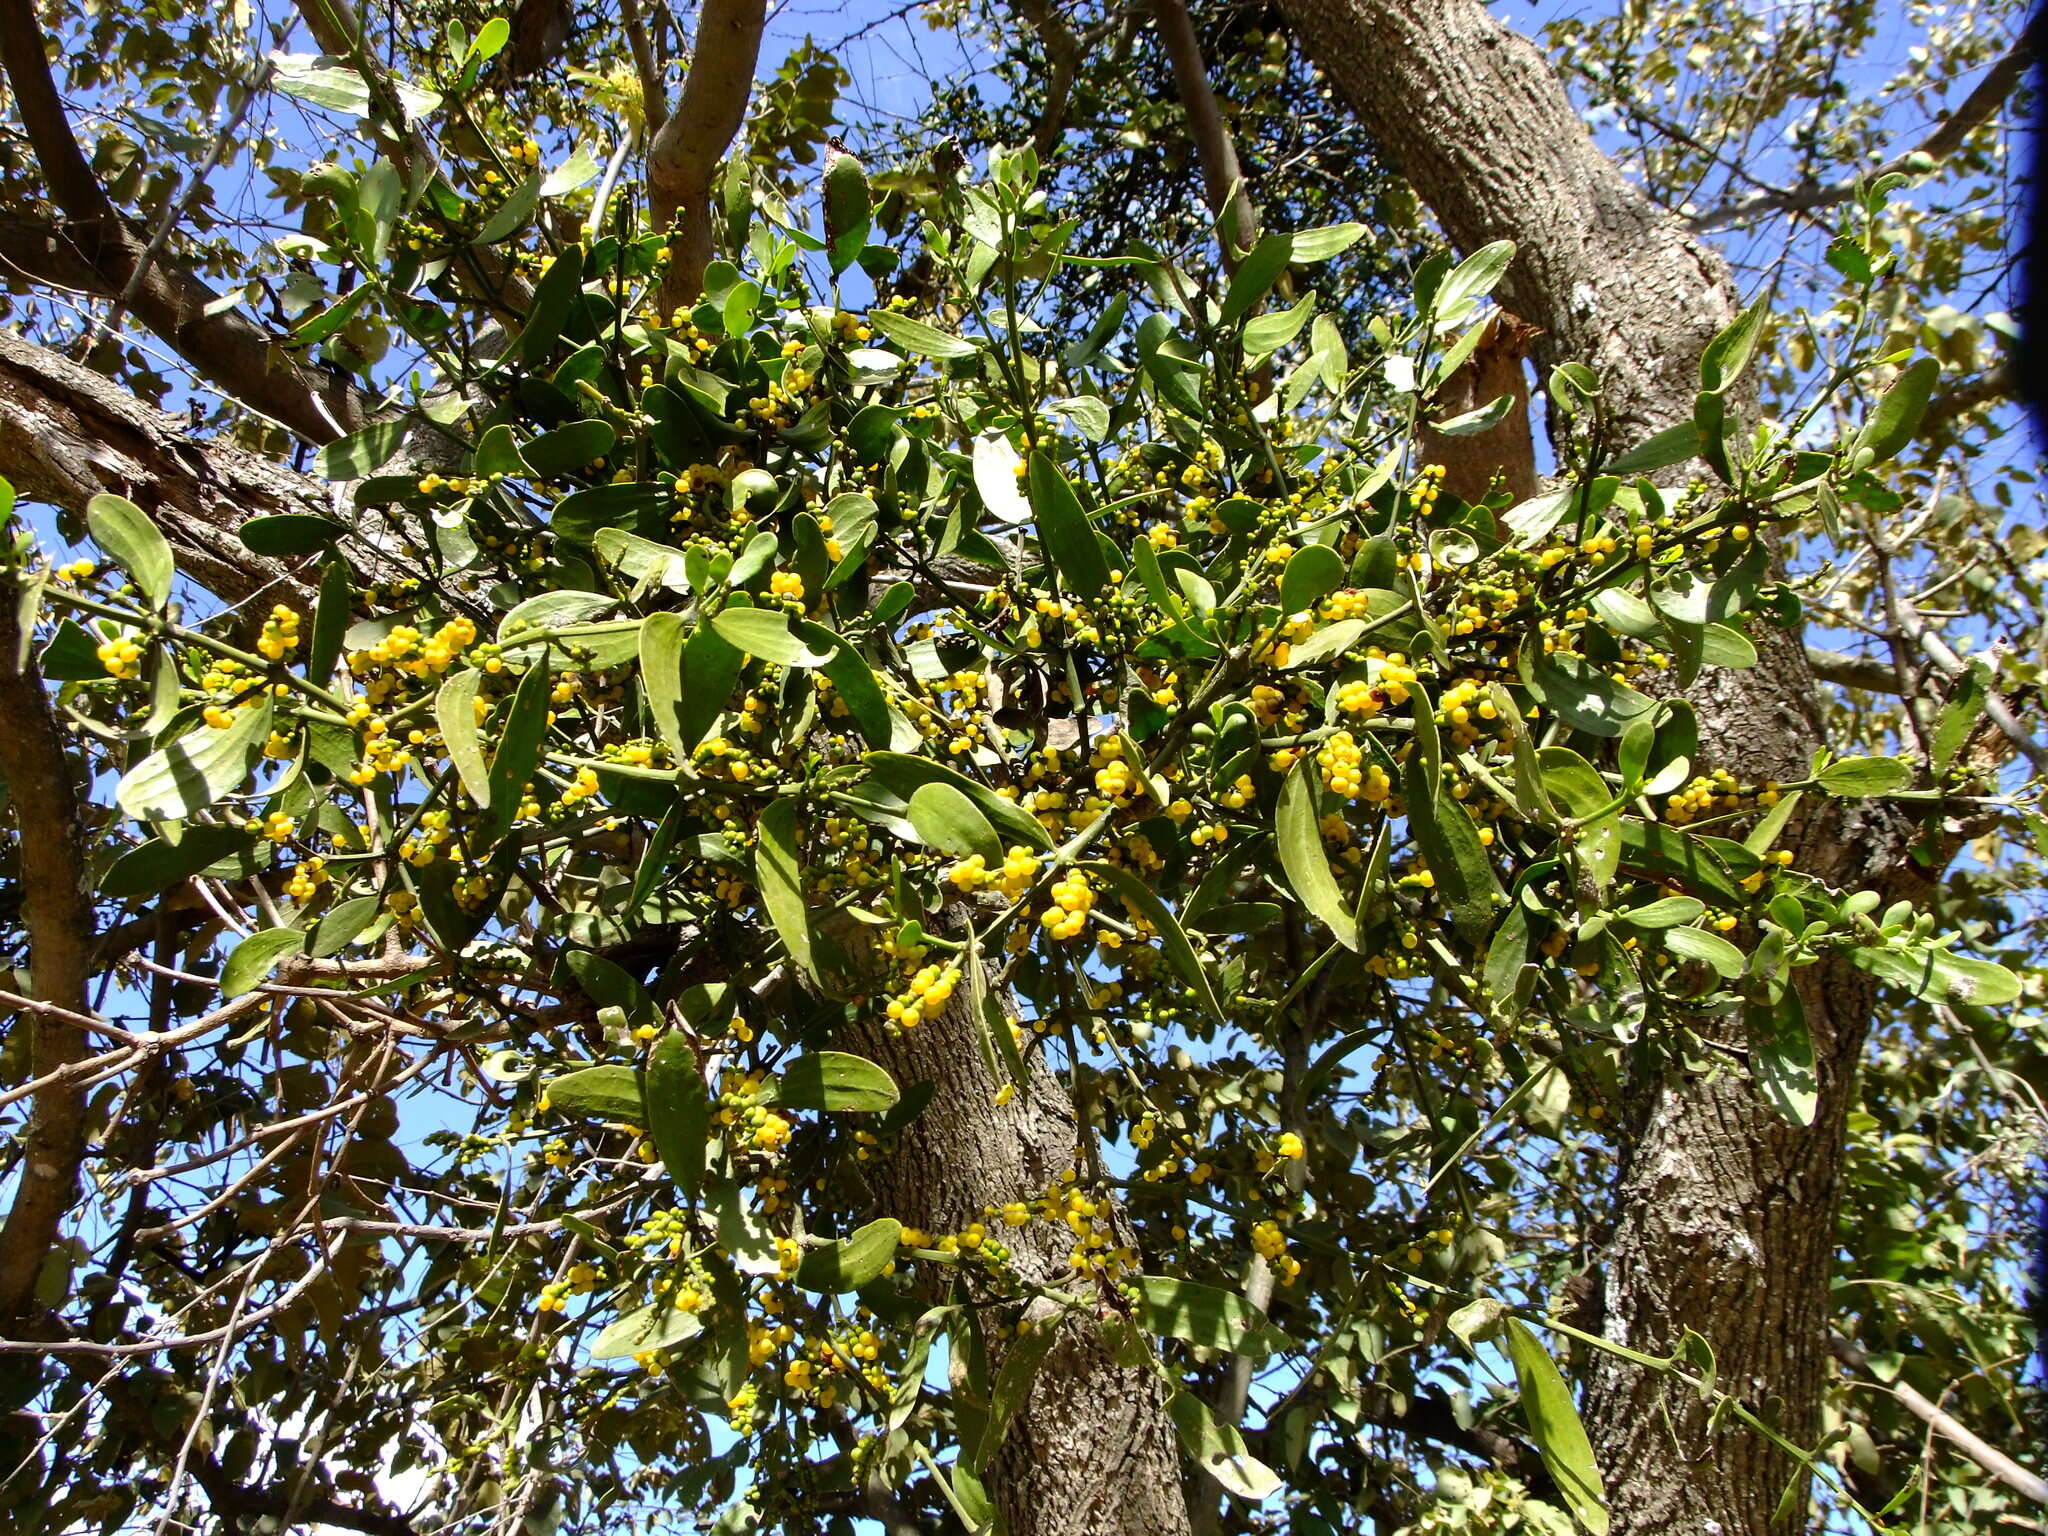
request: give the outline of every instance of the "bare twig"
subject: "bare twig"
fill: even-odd
[[[2003,1485],[2038,1503],[2048,1505],[2048,1480],[2021,1466],[1981,1438],[1903,1380],[1890,1384],[1887,1389],[1897,1400],[1929,1426],[1930,1431],[1946,1437],[1985,1472]],[[1831,1350],[1846,1369],[1861,1374],[1868,1366],[1863,1350],[1849,1340],[1838,1335],[1831,1338]]]
[[[2034,23],[2024,29],[2008,51],[1996,61],[1959,107],[1917,143],[1898,151],[1872,170],[1827,183],[1795,188],[1765,190],[1721,204],[1690,219],[1689,226],[1694,232],[1705,232],[1781,212],[1809,211],[1849,201],[1865,183],[1887,174],[1905,172],[1952,156],[1973,133],[1991,120],[2025,76],[2035,53]]]

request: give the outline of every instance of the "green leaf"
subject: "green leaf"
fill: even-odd
[[[910,796],[907,814],[921,841],[928,847],[958,855],[980,854],[989,868],[1000,867],[1004,855],[1001,841],[985,816],[965,793],[950,784],[936,781],[922,785]]]
[[[1228,286],[1218,316],[1219,324],[1227,326],[1254,310],[1292,259],[1294,237],[1288,234],[1270,233],[1265,235],[1239,265]]]
[[[472,455],[472,469],[475,474],[486,476],[496,474],[523,476],[529,471],[510,426],[500,423],[487,429],[477,443]]]
[[[797,847],[797,801],[787,795],[771,803],[759,816],[755,866],[756,880],[771,922],[793,961],[800,969],[815,976],[810,923]]]
[[[221,972],[220,988],[222,999],[231,999],[250,992],[267,979],[285,957],[302,952],[306,937],[302,930],[291,928],[272,928],[258,931],[241,940],[229,954]]]
[[[1324,661],[1351,648],[1366,632],[1366,622],[1358,619],[1342,619],[1324,626],[1304,640],[1289,647],[1287,669],[1295,670]]]
[[[746,661],[742,652],[729,644],[709,625],[698,625],[684,645],[682,675],[688,686],[675,716],[680,742],[687,752],[703,741],[724,709]]]
[[[857,1291],[879,1277],[893,1264],[903,1225],[893,1218],[882,1218],[866,1224],[847,1237],[805,1253],[797,1272],[797,1282],[803,1289],[824,1294],[843,1294]]]
[[[1197,1001],[1219,1023],[1228,1022],[1214,992],[1206,966],[1202,964],[1186,932],[1170,908],[1148,884],[1126,869],[1106,864],[1092,864],[1088,867],[1116,891],[1119,896],[1158,930],[1162,951],[1193,990]]]
[[[1179,1338],[1206,1349],[1225,1350],[1257,1360],[1292,1348],[1294,1343],[1239,1293],[1167,1276],[1143,1276],[1138,1283],[1137,1319],[1143,1327],[1156,1334]]]
[[[1323,544],[1308,543],[1297,549],[1289,558],[1283,570],[1279,586],[1280,604],[1283,612],[1290,615],[1312,609],[1321,599],[1342,586],[1346,576],[1345,562],[1335,549]]]
[[[1695,625],[1725,621],[1740,613],[1753,597],[1767,569],[1767,555],[1756,545],[1752,552],[1720,575],[1682,568],[1651,594],[1654,606],[1678,623]]]
[[[544,364],[551,355],[574,302],[580,297],[584,254],[581,245],[570,245],[560,252],[535,284],[524,328],[505,355],[506,363],[536,368]]]
[[[1017,524],[1031,520],[1031,508],[1023,493],[1016,470],[1024,462],[1003,433],[985,433],[975,439],[972,452],[972,476],[976,489],[988,513],[1008,523]]]
[[[1699,928],[1682,926],[1665,930],[1660,941],[1667,951],[1683,959],[1701,962],[1707,965],[1723,979],[1731,980],[1740,976],[1746,967],[1746,957],[1738,947],[1719,935]]]
[[[188,826],[176,844],[157,837],[126,851],[110,865],[96,883],[97,894],[114,900],[161,894],[219,861],[253,850],[253,836],[238,826],[200,826]]]
[[[510,36],[510,24],[504,17],[492,17],[483,24],[468,51],[467,57],[487,61],[496,55],[504,47]]]
[[[1818,1089],[1814,1047],[1798,988],[1787,984],[1774,1002],[1751,1004],[1746,1011],[1753,1073],[1764,1097],[1785,1120],[1799,1126],[1812,1126],[1817,1108]]]
[[[678,1345],[702,1332],[704,1323],[696,1313],[678,1309],[666,1295],[655,1302],[622,1315],[600,1331],[591,1343],[590,1353],[593,1360],[620,1359]]]
[[[376,291],[375,285],[365,283],[359,285],[348,294],[316,315],[300,324],[291,333],[288,344],[295,348],[309,348],[339,331],[353,319],[357,312],[365,307]]]
[[[658,1153],[685,1201],[695,1201],[704,1179],[707,1138],[711,1121],[711,1102],[694,1054],[686,1037],[671,1029],[656,1042],[648,1057],[644,1090],[648,1126]]]
[[[602,168],[598,160],[584,143],[577,143],[566,160],[548,172],[539,185],[538,194],[541,199],[556,198],[583,186],[597,177]]]
[[[839,1051],[825,1050],[799,1056],[782,1070],[775,1082],[774,1101],[791,1108],[844,1112],[886,1112],[898,1103],[900,1095],[895,1082],[883,1068],[860,1056]]]
[[[1512,411],[1516,403],[1514,395],[1505,393],[1495,397],[1485,405],[1449,418],[1432,421],[1428,424],[1431,431],[1440,436],[1455,437],[1474,435],[1493,429]]]
[[[1355,222],[1345,222],[1295,232],[1288,237],[1292,264],[1314,264],[1330,259],[1348,249],[1367,233],[1367,225]]]
[[[227,728],[218,729],[196,722],[188,733],[150,756],[122,777],[115,790],[115,803],[131,818],[141,821],[186,820],[242,785],[270,732],[273,713],[271,699],[266,695],[254,706],[237,710]]]
[[[530,643],[542,639],[546,630],[590,623],[615,609],[616,601],[607,593],[578,590],[558,589],[541,592],[520,602],[501,617],[496,634],[497,644],[508,649],[525,645],[529,648],[523,654],[539,655],[541,650]]]
[[[1932,357],[1923,357],[1904,369],[1883,394],[1851,444],[1851,463],[1860,461],[1865,450],[1871,454],[1870,464],[1883,463],[1894,457],[1910,443],[1919,426],[1940,373],[1940,364]]]
[[[236,530],[241,543],[254,554],[271,557],[296,557],[315,553],[330,546],[349,530],[341,524],[320,515],[301,513],[282,513],[248,519]]]
[[[1202,1400],[1185,1391],[1175,1391],[1167,1404],[1182,1446],[1192,1461],[1228,1492],[1251,1503],[1263,1502],[1282,1487],[1281,1478],[1251,1454],[1237,1428],[1217,1421]]]
[[[659,734],[677,761],[686,764],[697,742],[688,739],[683,723],[686,642],[690,626],[679,613],[661,612],[646,617],[639,632],[640,676],[648,708]]]
[[[1434,295],[1433,316],[1439,326],[1460,320],[1473,303],[1491,293],[1505,274],[1516,252],[1515,242],[1501,239],[1472,253],[1446,276]]]
[[[1636,447],[1622,454],[1606,466],[1605,473],[1625,477],[1640,475],[1686,462],[1698,456],[1700,449],[1699,431],[1695,422],[1685,421],[1664,429]]]
[[[1673,896],[1658,899],[1618,914],[1620,920],[1635,929],[1647,931],[1667,929],[1690,923],[1702,915],[1705,909],[1704,903],[1693,897]]]
[[[577,1070],[552,1079],[546,1084],[545,1097],[550,1108],[565,1114],[598,1118],[638,1125],[645,1124],[645,1108],[640,1086],[632,1067],[621,1065],[598,1065]]]
[[[365,478],[386,463],[398,449],[406,435],[408,424],[404,418],[397,417],[375,423],[353,434],[322,446],[315,455],[315,474],[328,481],[351,481]]]
[[[162,608],[170,594],[176,566],[169,543],[153,522],[134,503],[116,495],[100,494],[91,498],[87,510],[88,528],[93,541],[127,573],[153,608]]]
[[[1121,327],[1129,311],[1129,294],[1119,291],[1104,312],[1081,341],[1067,349],[1062,359],[1068,370],[1079,370],[1093,363]]]
[[[1030,500],[1036,516],[1041,543],[1069,590],[1083,600],[1098,598],[1110,584],[1110,572],[1092,524],[1068,479],[1045,453],[1034,451],[1027,462]]]
[[[985,1467],[1005,1438],[1010,1421],[1027,1400],[1041,1366],[1058,1337],[1057,1324],[1049,1320],[1040,1320],[1012,1339],[992,1387],[988,1415],[972,1460],[975,1470]]]
[[[343,649],[351,616],[350,609],[354,594],[354,579],[346,563],[330,556],[322,570],[306,660],[306,678],[317,685],[323,685],[330,679]]]
[[[375,921],[383,905],[381,896],[365,895],[341,901],[324,913],[311,930],[306,952],[314,958],[329,958],[347,948]]]
[[[486,828],[488,836],[494,836],[510,824],[522,799],[524,787],[539,765],[548,725],[551,683],[544,655],[523,676],[509,706],[501,706],[502,728],[489,771]]]
[[[1505,1324],[1506,1347],[1515,1369],[1525,1417],[1544,1463],[1573,1514],[1593,1536],[1605,1536],[1610,1524],[1601,1477],[1595,1464],[1590,1444],[1568,1387],[1546,1350],[1524,1323],[1510,1317]]]
[[[1575,729],[1597,736],[1619,738],[1631,721],[1655,708],[1655,700],[1610,677],[1596,665],[1580,657],[1553,653],[1535,657],[1524,680],[1542,703]]]
[[[1622,824],[1618,807],[1609,808],[1617,797],[1590,762],[1567,747],[1545,747],[1536,752],[1545,792],[1568,815],[1582,824],[1576,830],[1574,848],[1583,868],[1596,885],[1604,887],[1617,869],[1622,845]]]
[[[1277,850],[1289,885],[1302,905],[1327,925],[1342,946],[1357,953],[1361,941],[1354,915],[1329,869],[1320,828],[1312,759],[1306,756],[1297,762],[1282,785],[1277,808],[1275,834]]]
[[[1316,297],[1310,292],[1287,310],[1259,315],[1245,326],[1243,346],[1247,359],[1255,360],[1269,355],[1290,343],[1301,331],[1315,312]]]
[[[1826,793],[1839,798],[1862,798],[1884,796],[1910,787],[1918,776],[1912,762],[1896,757],[1860,757],[1839,759],[1821,770],[1815,777],[1815,782]]]
[[[619,528],[601,528],[593,535],[592,547],[601,564],[630,581],[661,585],[673,591],[690,591],[685,554],[675,547],[648,539]]]
[[[1771,292],[1767,289],[1709,343],[1702,353],[1699,368],[1703,390],[1722,392],[1745,372],[1754,354],[1764,321],[1770,312]]]
[[[934,782],[949,784],[971,800],[997,829],[1019,844],[1046,850],[1053,846],[1052,839],[1037,818],[1016,804],[947,765],[906,754],[878,751],[867,754],[865,760],[878,787],[907,801],[919,786]]]
[[[368,84],[356,70],[337,65],[322,66],[312,63],[312,56],[276,53],[270,57],[277,70],[277,87],[283,93],[322,107],[347,113],[360,118],[370,118],[372,97]]]
[[[799,620],[793,627],[800,641],[813,650],[824,650],[832,657],[819,669],[831,683],[863,739],[871,746],[887,747],[893,738],[894,722],[889,700],[867,658],[849,641],[821,624]]]
[[[1755,666],[1759,658],[1756,647],[1746,634],[1732,626],[1711,623],[1702,627],[1700,641],[1700,658],[1705,664],[1722,668],[1742,670]]]
[[[1626,818],[1621,820],[1622,864],[1661,884],[1688,888],[1709,899],[1710,904],[1736,910],[1746,907],[1749,897],[1738,882],[1762,868],[1761,861],[1737,843],[1687,832],[1661,824]]]
[[[602,460],[611,453],[617,439],[617,432],[610,423],[598,418],[571,423],[539,435],[526,444],[521,454],[527,466],[538,476],[556,476],[582,470],[589,463]]]
[[[1602,589],[1591,596],[1590,605],[1603,622],[1618,633],[1639,639],[1649,639],[1662,634],[1662,628],[1656,613],[1649,603],[1636,594],[1623,588],[1612,587]]]
[[[538,174],[530,174],[513,190],[484,223],[474,238],[477,244],[491,245],[512,235],[526,226],[530,220],[539,197],[541,179]]]
[[[1942,946],[1917,945],[1906,948],[1861,947],[1845,951],[1851,962],[1871,974],[1931,1002],[1995,1008],[2016,1001],[2021,993],[2021,980],[2011,970],[1991,962],[1956,954]]]
[[[479,806],[488,806],[491,790],[489,770],[481,746],[475,705],[483,674],[474,670],[463,670],[450,675],[437,692],[434,706],[436,722],[448,756],[471,799]]]
[[[789,614],[779,609],[728,607],[711,617],[710,625],[725,642],[740,651],[779,665],[809,668],[819,667],[834,658],[831,650],[817,651],[810,648],[792,632]]]
[[[891,311],[878,309],[870,312],[868,319],[873,327],[906,351],[942,360],[953,360],[975,356],[977,350],[970,342],[947,334],[926,323]]]
[[[828,262],[835,277],[849,268],[858,258],[865,247],[871,227],[872,203],[863,164],[855,156],[835,149],[827,151],[822,200]]]
[[[1989,691],[1986,668],[1982,662],[1974,663],[1960,680],[1935,721],[1931,751],[1932,764],[1937,772],[1945,772],[1967,741],[1987,708]]]
[[[597,1008],[620,1008],[636,1026],[654,1019],[653,1001],[643,985],[621,966],[590,950],[572,949],[563,954],[563,962],[578,986]]]
[[[1458,933],[1471,945],[1483,941],[1494,923],[1494,914],[1502,894],[1496,874],[1464,802],[1441,793],[1441,785],[1420,752],[1411,755],[1403,771],[1404,791],[1407,797],[1410,825],[1423,860],[1433,875],[1438,896],[1450,910]]]
[[[1528,913],[1521,901],[1514,901],[1488,942],[1482,977],[1495,1012],[1502,1017],[1513,1017],[1516,1011],[1515,999],[1522,970],[1528,959],[1529,927]]]

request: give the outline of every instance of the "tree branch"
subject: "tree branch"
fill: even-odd
[[[1840,686],[1883,695],[1897,695],[1899,686],[1892,667],[1876,659],[1807,645],[1804,652],[1815,679]]]
[[[94,495],[110,492],[126,496],[150,515],[176,549],[181,569],[215,594],[234,602],[262,593],[302,600],[311,590],[297,571],[302,564],[253,555],[235,534],[249,517],[281,512],[329,512],[318,483],[225,441],[193,438],[176,419],[148,407],[103,377],[48,350],[0,332],[0,459],[19,494],[82,515]]]
[[[697,299],[713,248],[712,179],[719,161],[742,124],[750,95],[765,21],[765,0],[706,0],[701,9],[695,48],[677,107],[654,136],[646,159],[651,214],[656,227],[670,232],[670,264],[660,300],[664,312]]]
[[[1160,37],[1172,68],[1177,90],[1204,175],[1207,201],[1217,218],[1225,271],[1235,271],[1241,251],[1248,251],[1259,239],[1258,215],[1245,186],[1233,139],[1222,118],[1190,16],[1182,0],[1152,0]]]
[[[1785,189],[1770,189],[1725,202],[1690,219],[1688,227],[1698,234],[1778,213],[1811,211],[1849,201],[1866,182],[1891,173],[1911,173],[1917,164],[1922,172],[1957,152],[1973,132],[1989,123],[2024,77],[2034,58],[2036,20],[2023,29],[2009,50],[1995,62],[1963,102],[1917,143],[1897,152],[1875,168],[1828,183]]]
[[[61,267],[66,284],[112,302],[126,294],[129,310],[212,386],[312,442],[323,443],[360,428],[373,413],[371,400],[342,377],[331,375],[288,350],[265,328],[231,309],[208,313],[220,295],[174,262],[144,259],[148,244],[109,199],[77,144],[49,69],[46,41],[31,0],[0,0],[0,58],[48,192],[64,217],[42,231],[40,256],[16,216],[4,247],[9,261],[27,273]]]
[[[661,69],[655,59],[637,0],[621,0],[621,14],[642,92],[642,109],[647,133],[651,138],[659,133],[668,116],[668,111]]]
[[[1997,1481],[2037,1503],[2048,1505],[2048,1481],[1992,1446],[1901,1379],[1886,1388],[1897,1401],[1942,1436],[1954,1443],[1971,1461]],[[1848,1339],[1836,1334],[1829,1343],[1836,1358],[1849,1372],[1861,1374],[1868,1364],[1864,1351]]]
[[[1045,100],[1033,133],[1033,145],[1042,160],[1049,156],[1064,132],[1066,114],[1081,57],[1081,45],[1056,7],[1047,0],[1019,0],[1019,9],[1037,33],[1046,56]]]
[[[74,1012],[87,1012],[87,985],[93,969],[94,917],[90,895],[88,850],[72,763],[31,648],[32,614],[21,601],[21,572],[15,569],[0,586],[0,774],[12,808],[35,999]],[[0,1335],[17,1333],[34,1304],[37,1281],[73,1204],[86,1141],[86,1091],[82,1081],[65,1077],[36,1091],[25,1131],[14,1199],[0,1232]],[[85,1033],[58,1019],[40,1013],[22,1024],[29,1032],[31,1078],[58,1072],[84,1059],[90,1050]]]

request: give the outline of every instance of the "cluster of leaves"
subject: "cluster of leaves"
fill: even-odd
[[[252,1037],[272,1042],[263,1080],[284,1110],[377,1103],[454,1051],[482,1111],[432,1179],[362,1113],[315,1210],[368,1232],[402,1209],[416,1273],[357,1246],[302,1290],[315,1149],[257,1163],[148,1274],[160,1305],[202,1323],[227,1305],[209,1275],[247,1263],[245,1295],[284,1292],[267,1342],[377,1297],[431,1301],[415,1359],[388,1364],[391,1399],[431,1405],[360,1422],[393,1470],[433,1466],[445,1510],[560,1507],[558,1468],[586,1462],[576,1497],[715,1509],[753,1477],[727,1520],[814,1517],[878,1480],[977,1522],[978,1478],[1036,1369],[1027,1305],[1084,1311],[1166,1378],[1187,1450],[1247,1499],[1290,1485],[1301,1530],[1346,1524],[1369,1457],[1355,1432],[1380,1394],[1476,1385],[1501,1339],[1558,1498],[1597,1529],[1601,1493],[1560,1376],[1523,1321],[1571,1259],[1518,1233],[1517,1184],[1585,1157],[1629,1052],[1745,1056],[1788,1120],[1813,1115],[1812,1054],[1793,977],[1827,953],[1942,1007],[1982,1010],[2014,998],[2018,981],[1915,914],[1802,873],[1776,845],[1803,796],[1888,796],[1929,816],[1988,800],[1962,755],[1981,697],[1934,721],[1932,758],[1817,761],[1801,781],[1751,783],[1705,769],[1685,692],[1706,669],[1744,668],[1802,611],[1765,552],[1775,530],[1836,520],[1844,487],[1909,442],[1935,370],[1909,365],[1840,444],[1732,419],[1765,313],[1753,308],[1707,354],[1697,421],[1574,474],[1533,502],[1461,505],[1410,455],[1414,401],[1470,354],[1511,249],[1425,263],[1411,301],[1347,338],[1306,285],[1365,233],[1354,224],[1270,236],[1218,287],[1153,256],[1078,257],[1027,152],[995,157],[986,183],[935,182],[922,241],[959,323],[898,300],[860,316],[813,300],[804,264],[886,266],[859,163],[827,161],[824,239],[794,225],[775,197],[727,199],[738,250],[685,311],[659,312],[662,242],[604,234],[541,257],[526,321],[495,359],[469,365],[417,327],[453,389],[320,453],[320,472],[352,486],[355,523],[293,513],[244,526],[254,552],[323,557],[312,603],[277,605],[258,635],[177,614],[170,549],[138,509],[103,497],[90,530],[117,574],[12,557],[46,671],[112,789],[102,894],[167,905],[194,880],[248,923],[190,930],[178,976],[218,969],[217,1024],[268,1018],[193,1072],[167,1138],[214,1146],[266,1123],[236,1071]],[[1083,1112],[1076,1166],[947,1233],[877,1203],[873,1171],[933,1093],[881,1066],[892,1040],[963,1018],[1004,1083],[987,1110],[1050,1067]],[[328,185],[322,248],[394,309],[506,229],[441,226],[435,255],[407,248],[395,165]],[[1261,1360],[1278,1393],[1253,1444],[1203,1406],[1237,1354]],[[1126,285],[1084,335],[1039,330],[1044,286],[1078,268]],[[311,1345],[249,1342],[241,1414],[256,1429]],[[1070,1275],[1023,1273],[1008,1245],[1041,1224],[1071,1235]],[[1591,418],[1600,381],[1573,367],[1551,381],[1557,411]],[[458,443],[458,462],[387,471],[417,433]],[[1490,1138],[1515,1118],[1553,1148],[1521,1167]],[[1279,1278],[1264,1318],[1240,1295],[1248,1265]],[[1423,1358],[1447,1317],[1477,1353]],[[963,1367],[950,1388],[926,1380],[938,1340]],[[479,1214],[515,1209],[527,1227],[500,1243]],[[1656,478],[1700,454],[1717,482]]]

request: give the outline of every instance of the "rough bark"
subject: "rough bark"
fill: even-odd
[[[656,228],[671,231],[670,267],[661,292],[664,310],[694,301],[702,291],[702,275],[714,251],[712,180],[723,154],[741,125],[750,96],[765,20],[765,0],[706,0],[701,9],[690,67],[676,109],[662,124],[649,147],[646,166],[651,215]]]
[[[223,441],[194,438],[174,418],[151,409],[100,375],[41,347],[0,332],[0,464],[19,495],[82,515],[91,498],[104,492],[126,496],[144,510],[172,542],[181,571],[230,602],[265,594],[302,599],[309,588],[296,563],[255,556],[242,545],[235,532],[245,519],[274,512],[330,512],[318,482]]]
[[[38,226],[15,215],[0,233],[0,252],[20,270],[112,301],[124,297],[125,308],[223,393],[316,444],[359,430],[370,417],[369,401],[354,386],[286,349],[264,326],[233,310],[207,313],[220,296],[175,262],[158,257],[135,282],[149,240],[114,207],[77,145],[49,70],[46,43],[31,0],[0,0],[0,59],[51,200],[63,217]]]
[[[0,582],[0,779],[7,791],[19,850],[22,914],[28,936],[32,996],[74,1014],[87,1013],[87,985],[93,971],[94,919],[90,896],[88,851],[73,770],[38,667],[24,635],[15,588]],[[72,1077],[46,1086],[35,1094],[24,1133],[13,1199],[0,1233],[0,1334],[17,1337],[33,1306],[36,1283],[76,1195],[87,1132],[85,1083]],[[65,1020],[39,1014],[20,1017],[14,1027],[29,1031],[29,1077],[42,1079],[84,1059],[90,1047],[85,1031]]]
[[[1610,420],[1627,446],[1690,411],[1700,350],[1737,312],[1726,265],[1642,194],[1596,146],[1537,48],[1472,0],[1285,0],[1283,11],[1371,135],[1396,160],[1457,247],[1468,252],[1497,239],[1515,239],[1519,251],[1498,293],[1503,306],[1544,329],[1533,350],[1543,367],[1571,359],[1591,365],[1602,380]]]
[[[1077,1140],[1073,1104],[1039,1055],[1027,1082],[1005,1106],[994,1102],[1006,1079],[990,1065],[963,986],[954,1004],[936,1018],[892,1038],[876,1027],[858,1031],[852,1047],[882,1064],[906,1087],[927,1080],[935,1086],[929,1105],[904,1131],[876,1181],[882,1210],[938,1235],[984,1220],[1012,1250],[1015,1268],[1026,1280],[1075,1291],[1093,1284],[1070,1270],[1071,1238],[1065,1227],[1039,1220],[1013,1230],[990,1220],[989,1208],[1039,1196],[1074,1164]],[[1178,1536],[1189,1528],[1177,1446],[1156,1374],[1119,1365],[1091,1319],[1069,1315],[984,1478],[1010,1536]],[[991,1339],[992,1371],[1000,1366],[1003,1344]]]
[[[1700,352],[1738,307],[1725,264],[1633,186],[1595,146],[1539,52],[1472,0],[1282,0],[1299,33],[1373,136],[1397,160],[1459,248],[1512,238],[1519,252],[1500,291],[1501,303],[1543,329],[1535,349],[1539,362],[1586,361],[1600,374],[1611,447],[1626,447],[1691,414]],[[1810,1129],[1779,1120],[1740,1067],[1689,1074],[1646,1054],[1630,1084],[1602,1299],[1607,1336],[1640,1351],[1668,1355],[1688,1326],[1710,1339],[1723,1383],[1767,1415],[1795,1442],[1817,1440],[1845,1116],[1873,999],[1867,979],[1845,966],[1822,965],[1801,973],[1820,1077],[1820,1109]],[[1616,1535],[1764,1533],[1795,1466],[1739,1424],[1709,1433],[1701,1404],[1665,1378],[1600,1354],[1592,1365],[1583,1412],[1607,1481]],[[1795,637],[1773,632],[1755,670],[1707,675],[1695,693],[1707,758],[1751,777],[1801,778],[1820,738],[1809,663]],[[1903,836],[1885,811],[1862,806],[1810,818],[1791,834],[1803,868],[1836,883],[1896,888]]]

